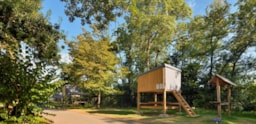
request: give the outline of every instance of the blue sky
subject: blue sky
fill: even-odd
[[[65,3],[61,2],[59,1],[61,0],[43,0],[42,11],[44,13],[45,13],[49,10],[51,10],[51,14],[50,21],[53,23],[57,23],[61,21],[61,29],[63,30],[70,40],[77,36],[78,34],[82,33],[82,26],[79,19],[76,19],[73,23],[69,22],[68,18],[64,13],[64,9]],[[208,5],[214,2],[212,1],[214,0],[186,0],[187,2],[193,10],[193,15],[204,14],[205,14],[205,10]],[[238,0],[227,0],[229,4],[230,3],[233,3]]]
[[[59,21],[61,25],[60,29],[64,31],[65,35],[67,35],[68,40],[74,40],[74,38],[78,35],[82,33],[82,28],[86,28],[88,31],[88,27],[82,26],[80,22],[80,19],[76,19],[73,23],[69,22],[68,18],[64,13],[64,9],[65,3],[61,2],[59,1],[61,0],[43,0],[42,10],[41,10],[44,14],[48,11],[50,10],[51,11],[50,22],[55,23],[59,23]],[[213,3],[213,0],[186,0],[186,1],[193,11],[193,15],[204,15],[206,7],[210,4]],[[61,50],[62,59],[64,59],[61,61],[70,61],[67,48],[66,50]],[[237,0],[227,0],[228,3],[234,4]],[[62,43],[58,44],[60,45],[60,46],[64,44]],[[117,26],[120,22],[117,21]],[[232,9],[234,10],[235,8],[233,7]]]

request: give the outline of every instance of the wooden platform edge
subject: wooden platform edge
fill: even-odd
[[[140,108],[149,109],[163,109],[163,106],[140,106]],[[167,106],[166,108],[170,110],[171,109],[179,109],[179,107],[177,106]]]

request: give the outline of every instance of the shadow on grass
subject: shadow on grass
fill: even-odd
[[[96,113],[99,114],[110,114],[121,115],[136,114],[135,112],[127,110],[97,110],[95,111],[90,111],[87,113],[96,114]]]
[[[99,110],[88,111],[86,112],[93,114],[106,114],[121,115],[132,115],[147,116],[158,116],[163,113],[162,111],[150,110],[144,110],[140,112],[142,113],[138,113],[137,110],[129,109],[97,109]],[[174,115],[176,115],[177,111],[167,111],[167,114]],[[181,114],[179,115],[185,115],[185,113]]]
[[[154,110],[143,109],[141,114],[138,114],[136,109],[114,109],[109,108],[105,109],[101,109],[97,110],[93,109],[91,111],[87,111],[88,113],[95,114],[103,114],[114,115],[109,117],[111,117],[116,119],[123,118],[120,120],[125,120],[128,122],[133,122],[135,121],[147,124],[156,124],[154,123],[161,124],[188,124],[186,123],[193,124],[212,124],[216,123],[212,120],[217,117],[217,112],[213,110],[207,110],[201,109],[195,110],[197,114],[201,115],[200,116],[192,118],[187,116],[186,114],[183,110],[181,114],[177,114],[177,110],[168,110],[167,113],[170,117],[161,117],[158,115],[163,113],[163,111],[157,110],[158,111]],[[223,112],[223,115],[221,124],[231,124],[229,123],[236,124],[255,124],[256,120],[255,118],[250,116],[254,116],[254,112],[247,113],[243,113],[243,115],[247,115],[248,114],[249,115],[245,117],[243,116],[238,116],[242,114],[238,113],[233,113],[233,116],[229,117]],[[119,116],[119,115],[123,115],[124,116]]]

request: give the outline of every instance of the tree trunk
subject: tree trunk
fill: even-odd
[[[233,77],[237,76],[236,75],[235,71],[236,69],[236,62],[234,62],[233,65],[231,75]]]
[[[100,92],[99,90],[98,95],[97,108],[98,109],[100,109],[101,97],[101,90]]]
[[[157,59],[160,52],[160,50],[157,50],[157,53],[155,59],[155,67],[159,66],[158,65]]]
[[[147,56],[146,61],[146,67],[147,65],[146,69],[148,69],[145,71],[149,71],[150,69],[151,64],[150,61],[150,54],[152,43],[148,41],[148,44],[146,52],[147,54],[146,58]]]
[[[150,50],[147,50],[146,64],[146,71],[149,71],[150,69]],[[144,70],[145,72],[145,69]]]
[[[213,42],[213,37],[212,35],[210,41],[211,39],[210,44],[211,46],[210,51],[211,49],[210,61],[210,70],[208,76],[209,74],[209,80],[212,76],[212,74],[214,66],[213,62],[214,56],[214,51],[213,44],[214,40]]]

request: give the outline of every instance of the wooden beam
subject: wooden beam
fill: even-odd
[[[227,86],[228,90],[227,100],[228,102],[228,116],[230,116],[231,112],[231,85],[229,85]]]
[[[153,104],[161,105],[162,107],[163,103],[164,102],[142,102],[139,104],[144,105],[155,105]],[[181,105],[177,102],[167,102],[167,104],[166,102],[167,106],[177,106]]]
[[[164,88],[163,95],[163,114],[166,114],[167,107],[166,104],[167,103],[166,98],[167,94],[166,93],[166,76],[165,71],[166,73],[165,69],[167,68],[163,68],[163,90]]]
[[[164,90],[163,95],[163,114],[166,114],[167,107],[166,104],[167,103],[166,100],[166,92]]]
[[[144,105],[139,107],[142,107],[140,108],[153,109],[163,109],[163,107],[161,106],[148,106]]]
[[[156,102],[157,104],[157,93],[154,93],[154,103],[155,101],[154,106],[156,107],[157,106]]]
[[[141,96],[141,93],[139,92],[137,92],[137,110],[139,114],[140,112],[140,108],[141,100],[140,102],[141,97],[140,99]]]
[[[179,106],[179,112],[181,112],[182,107],[180,103]]]
[[[221,96],[220,92],[221,94],[220,89],[220,83],[218,78],[216,81],[216,86],[217,96],[217,100],[218,104],[217,105],[218,117],[221,117]]]

